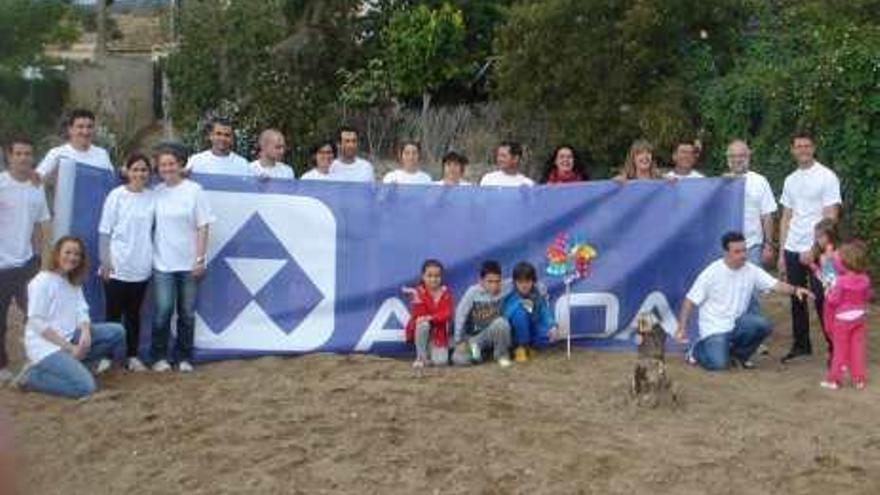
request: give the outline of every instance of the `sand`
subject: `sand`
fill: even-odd
[[[678,409],[644,410],[632,406],[625,397],[635,355],[578,350],[568,362],[563,352],[546,352],[530,363],[503,370],[491,364],[467,369],[431,369],[416,374],[408,361],[365,356],[318,355],[208,364],[192,375],[136,375],[115,371],[101,380],[102,392],[86,401],[70,401],[0,389],[0,406],[8,410],[14,421],[28,494],[321,494],[325,493],[396,494],[643,494],[880,494],[880,384],[876,381],[865,390],[824,391],[817,386],[822,377],[823,357],[782,367],[777,361],[790,342],[786,302],[778,297],[768,303],[779,329],[770,340],[771,355],[758,358],[759,369],[712,374],[684,365],[678,355],[671,358],[671,377],[682,389],[683,405]],[[880,337],[871,334],[871,370],[876,376]]]

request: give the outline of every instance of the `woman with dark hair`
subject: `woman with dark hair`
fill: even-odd
[[[99,274],[104,282],[106,301],[106,321],[122,322],[126,328],[127,352],[126,368],[130,371],[147,371],[138,355],[138,346],[140,339],[140,311],[152,272],[153,254],[152,238],[155,210],[154,192],[149,188],[151,166],[148,157],[141,153],[134,153],[128,157],[122,170],[126,183],[112,190],[105,200],[99,225],[99,253],[100,263]]]
[[[15,382],[25,389],[71,398],[81,398],[92,394],[98,389],[92,373],[99,374],[110,368],[112,358],[125,339],[124,330],[120,324],[111,322],[91,324],[88,315],[88,306],[83,294],[82,285],[88,273],[88,265],[84,244],[78,237],[64,236],[56,242],[45,269],[32,279],[28,286],[29,303],[24,338],[25,349],[29,364]]]
[[[337,154],[337,150],[335,142],[329,139],[325,139],[317,144],[313,147],[310,154],[314,167],[302,176],[300,180],[332,180],[329,174],[330,167]]]
[[[590,180],[590,176],[588,168],[582,161],[578,153],[573,146],[565,145],[560,145],[555,148],[548,158],[541,183],[548,184],[568,183],[586,181]]]
[[[388,184],[430,184],[432,181],[431,176],[420,169],[421,150],[421,146],[417,141],[406,140],[399,145],[398,154],[398,160],[399,168],[391,171],[386,174],[383,179],[383,183]]]

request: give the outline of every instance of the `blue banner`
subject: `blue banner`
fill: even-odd
[[[612,348],[630,348],[637,314],[653,309],[670,335],[675,331],[675,313],[686,290],[702,268],[721,253],[720,238],[725,231],[742,229],[743,180],[717,179],[617,183],[608,181],[550,187],[508,188],[377,185],[288,181],[269,181],[227,176],[194,176],[207,192],[217,222],[211,226],[207,273],[200,285],[196,321],[196,359],[207,359],[288,353],[327,352],[397,353],[406,351],[402,332],[409,313],[400,287],[417,283],[422,260],[435,257],[446,265],[446,282],[457,296],[478,280],[479,265],[488,258],[501,261],[506,278],[516,261],[530,261],[542,272],[546,266],[545,251],[559,232],[581,233],[599,252],[588,278],[576,281],[568,298],[561,280],[545,278],[559,322],[570,323],[576,344]],[[98,222],[102,200],[116,182],[111,173],[81,165],[76,172],[71,233],[84,237],[95,260]],[[103,305],[100,285],[91,281],[86,292],[95,318],[101,320]]]

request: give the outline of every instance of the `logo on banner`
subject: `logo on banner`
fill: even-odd
[[[257,194],[207,191],[217,220],[210,230],[209,264],[199,292],[196,344],[201,348],[213,348],[270,351],[306,351],[318,348],[329,340],[334,328],[336,245],[336,221],[327,206],[314,198],[277,194]]]

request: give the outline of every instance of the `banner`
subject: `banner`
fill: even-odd
[[[404,353],[403,328],[409,314],[401,286],[416,284],[421,264],[427,257],[441,260],[446,267],[445,281],[459,297],[468,286],[478,282],[480,263],[491,258],[501,262],[506,278],[517,261],[533,262],[549,289],[558,320],[565,326],[570,321],[576,344],[610,348],[630,348],[637,313],[653,309],[669,334],[675,333],[675,315],[687,288],[702,268],[721,254],[720,238],[725,231],[742,229],[743,180],[717,179],[617,183],[610,181],[532,188],[453,187],[282,181],[211,175],[192,177],[206,189],[217,222],[211,225],[207,273],[199,286],[196,323],[196,359],[209,359],[285,353],[334,352]],[[589,277],[573,283],[570,305],[561,280],[544,276],[546,248],[561,231],[580,234],[600,252]],[[71,233],[85,237],[94,260],[101,203],[115,182],[111,173],[86,166],[76,167]],[[104,311],[100,285],[91,281],[86,292],[96,321]]]

